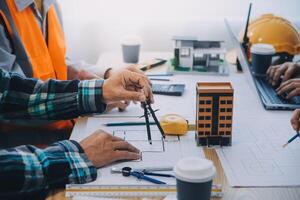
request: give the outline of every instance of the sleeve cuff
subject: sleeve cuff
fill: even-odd
[[[103,103],[102,88],[104,80],[100,79],[94,80],[86,80],[79,82],[78,89],[78,102],[79,110],[82,114],[101,113],[105,111],[106,109],[106,105],[107,104]]]
[[[82,148],[76,141],[70,140],[65,140],[65,141],[58,142],[66,149],[69,164],[71,171],[68,182],[71,184],[82,184],[93,181],[97,178],[97,170],[92,163],[88,158],[84,152]]]

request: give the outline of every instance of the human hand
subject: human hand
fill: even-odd
[[[92,162],[95,167],[101,167],[109,164],[116,161],[123,160],[133,160],[140,159],[140,151],[136,148],[127,142],[117,137],[111,135],[102,130],[97,131],[80,142],[80,144],[88,158]]]
[[[128,106],[130,105],[130,101],[117,101],[119,102],[115,102],[107,104],[107,110],[105,111],[109,112],[117,107],[120,112],[121,112],[125,111]],[[138,73],[144,75],[144,72],[142,70],[138,69],[137,65],[131,65],[125,68],[126,69],[130,71]],[[104,78],[106,79],[112,76],[112,74],[116,73],[119,71],[112,68],[105,73],[105,77]],[[133,103],[136,103],[136,101],[133,101]]]
[[[115,102],[107,104],[107,107],[106,112],[109,112],[116,108],[121,112],[125,111],[126,108],[130,105],[130,101],[117,101],[119,102]]]
[[[128,106],[129,106],[130,102],[131,101],[118,101],[120,102],[116,102],[110,103],[107,105],[107,107],[106,111],[109,112],[113,110],[115,108],[119,108],[117,109],[121,112],[125,111]],[[144,75],[145,73],[141,70],[139,69],[138,65],[131,65],[124,68],[130,71],[138,73]],[[113,74],[118,72],[119,71],[112,68],[111,68],[106,72],[105,73],[104,78],[106,79],[112,76]],[[132,102],[136,104],[136,101],[134,101]]]
[[[296,77],[300,75],[300,68],[297,64],[290,62],[286,62],[286,63],[279,65],[274,66],[270,66],[268,70],[267,71],[267,78],[269,83],[273,86],[274,86],[278,85],[281,80],[281,78],[283,75],[282,82],[284,82],[292,78],[292,77]]]
[[[138,73],[144,75],[144,72],[142,70],[138,69],[138,65],[136,64],[128,66],[124,69],[126,69],[130,71]],[[113,74],[118,72],[119,71],[112,68],[111,68],[105,73],[105,77],[103,78],[107,79],[108,78]]]
[[[150,86],[151,84],[147,77],[145,75],[138,73],[125,69],[123,69],[111,75],[110,78],[106,79],[103,84],[103,99],[106,104],[111,103],[119,101],[138,101],[142,102],[149,101],[152,103],[154,102],[152,91]]]
[[[75,67],[69,66],[68,69],[68,79],[71,80],[75,79],[84,80],[99,79],[101,78],[97,75],[93,73],[86,70],[80,69],[76,69]]]
[[[86,70],[79,70],[78,76],[80,80],[87,80],[96,79],[100,79],[101,77],[94,73],[90,72]]]
[[[284,95],[286,99],[289,99],[296,96],[300,95],[300,78],[296,78],[294,79],[290,79],[282,83],[276,90],[277,94],[280,95]]]
[[[296,109],[293,113],[292,117],[290,121],[292,126],[295,131],[299,131],[300,127],[299,121],[300,117],[300,109]]]

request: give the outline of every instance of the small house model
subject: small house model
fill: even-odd
[[[174,58],[175,62],[174,67],[179,70],[188,71],[202,71],[204,72],[209,71],[209,68],[217,68],[213,71],[217,71],[218,68],[223,61],[225,56],[225,48],[223,47],[224,41],[201,41],[194,37],[173,37],[174,45]]]
[[[196,121],[196,140],[198,145],[215,145],[226,146],[231,145],[232,133],[232,127],[233,105],[233,97],[234,91],[230,83],[227,82],[223,83],[213,83],[199,82],[196,88],[197,92]]]

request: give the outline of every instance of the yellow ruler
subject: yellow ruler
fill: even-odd
[[[125,197],[163,197],[176,194],[176,185],[86,185],[88,184],[82,185],[71,184],[66,186],[66,197],[72,198],[73,197],[83,196],[104,197],[108,198]],[[211,192],[212,197],[222,197],[223,195],[221,188],[221,185],[213,185],[212,190],[212,194]]]

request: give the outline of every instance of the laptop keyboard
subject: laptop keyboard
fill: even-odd
[[[280,96],[278,96],[274,88],[268,83],[264,77],[256,77],[257,82],[261,87],[264,91],[267,96],[268,96],[271,103],[276,104],[300,104],[300,96],[295,97],[289,100],[286,99]]]

